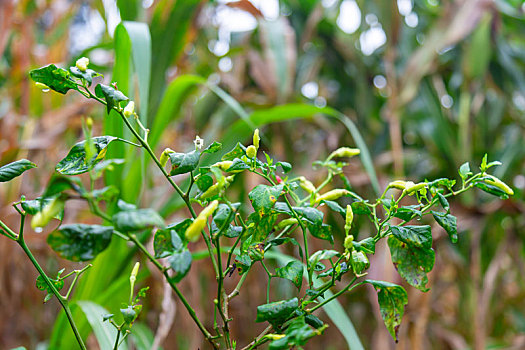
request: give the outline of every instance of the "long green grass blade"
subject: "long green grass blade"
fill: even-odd
[[[79,301],[78,304],[84,313],[88,321],[92,328],[101,350],[113,350],[117,335],[117,331],[112,324],[107,321],[103,323],[103,316],[109,314],[107,310],[101,306],[91,301]],[[120,350],[126,350],[128,345],[124,342],[117,348]]]

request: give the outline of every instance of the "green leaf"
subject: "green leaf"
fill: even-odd
[[[82,71],[76,67],[70,67],[70,71],[72,75],[78,78],[80,78],[85,79],[88,84],[88,86],[91,86],[93,78],[93,77],[102,76],[101,74],[91,69],[86,69],[86,71]]]
[[[246,147],[239,142],[232,150],[224,155],[221,159],[222,161],[226,161],[227,160],[232,161],[237,158],[241,158],[242,156],[246,155]]]
[[[72,190],[82,195],[86,193],[85,192],[82,182],[79,178],[75,178],[55,173],[52,176],[47,185],[46,189],[42,195],[42,198],[46,198],[55,196],[63,192],[68,190]]]
[[[355,250],[352,250],[350,262],[353,270],[356,276],[358,277],[363,275],[364,271],[368,269],[370,267],[370,263],[368,259],[368,258],[364,252]]]
[[[450,206],[448,202],[448,201],[444,195],[438,192],[437,193],[438,199],[440,203],[440,204],[443,208],[444,209],[448,212],[450,211]]]
[[[459,174],[462,179],[465,180],[471,175],[473,174],[470,169],[470,166],[468,162],[467,162],[463,164],[462,164],[459,169]]]
[[[36,280],[36,285],[37,289],[47,292],[45,297],[44,299],[44,303],[45,303],[51,299],[54,295],[51,289],[44,279],[41,275],[39,275]],[[61,273],[62,272],[59,272],[57,278],[58,279],[54,279],[50,278],[49,279],[52,283],[57,291],[59,291],[63,288],[64,284],[64,281],[59,278]]]
[[[118,196],[119,192],[118,188],[116,186],[110,185],[111,186],[107,186],[100,189],[96,189],[90,192],[89,195],[97,201],[112,201]]]
[[[367,280],[365,281],[373,286],[378,294],[378,301],[380,309],[380,312],[386,327],[393,338],[397,343],[397,333],[403,317],[405,306],[408,302],[407,292],[401,286],[387,282],[381,281]]]
[[[41,83],[47,86],[51,89],[62,94],[64,94],[71,89],[78,90],[77,86],[71,77],[70,73],[66,70],[58,67],[52,64],[30,71],[30,76],[33,81]]]
[[[410,246],[426,249],[430,249],[432,246],[432,238],[431,229],[429,225],[424,225],[420,226],[391,226],[390,228],[392,233],[396,238]]]
[[[375,241],[373,237],[369,237],[357,242],[353,242],[353,245],[355,249],[363,252],[369,254],[375,254]]]
[[[433,211],[431,211],[432,214],[437,223],[444,228],[453,243],[456,243],[458,239],[457,228],[457,220],[455,216],[446,213],[442,213]]]
[[[211,154],[215,153],[222,149],[222,144],[218,142],[215,141],[204,149],[202,152],[202,153],[206,153]]]
[[[150,208],[145,209],[140,209],[128,210],[119,212],[112,217],[112,221],[115,227],[118,231],[125,232],[135,231],[142,230],[148,228],[154,227],[164,228],[165,226],[164,220],[162,218],[156,211]]]
[[[258,185],[250,192],[248,196],[252,203],[254,209],[261,217],[270,211],[275,204],[278,198],[282,193],[284,186],[283,184],[275,186]]]
[[[35,200],[31,200],[21,201],[21,205],[25,212],[30,215],[35,215],[43,209],[47,205],[51,203],[57,196],[50,197],[44,198],[39,197]],[[54,216],[55,219],[62,221],[64,214],[64,209]]]
[[[456,180],[453,180],[445,178],[440,178],[428,183],[429,188],[430,187],[434,187],[436,188],[440,186],[443,186],[449,189],[451,189],[456,184]]]
[[[84,173],[94,168],[96,164],[103,160],[105,156],[110,143],[116,140],[121,141],[119,138],[111,136],[98,136],[91,139],[93,143],[95,154],[89,159],[87,159],[86,150],[86,140],[80,142],[74,145],[65,158],[58,163],[55,169],[60,173],[66,175],[75,175]]]
[[[282,278],[288,279],[300,290],[303,280],[303,275],[304,269],[303,264],[298,261],[292,260],[286,266],[276,269],[276,276]]]
[[[317,329],[322,327],[324,324],[322,320],[321,320],[316,316],[312,314],[309,314],[305,316],[305,322],[309,325]]]
[[[420,290],[425,292],[429,290],[426,286],[428,282],[428,278],[426,274],[431,271],[434,265],[435,257],[434,250],[431,248],[419,248],[416,246],[407,244],[393,236],[389,236],[388,243],[391,253],[392,261],[398,272],[409,284]]]
[[[250,166],[247,164],[242,160],[238,158],[235,158],[233,161],[232,165],[225,171],[228,172],[241,171],[243,170],[250,169]]]
[[[106,104],[107,113],[109,114],[113,107],[118,107],[120,102],[129,100],[130,99],[120,91],[113,88],[113,87],[102,84],[98,84],[95,88],[95,93],[97,97],[105,99],[107,106]]]
[[[344,218],[346,217],[346,209],[340,206],[337,202],[328,200],[322,200],[321,203],[325,203],[330,209],[338,213]]]
[[[47,238],[47,242],[56,253],[63,258],[73,261],[85,261],[94,259],[96,256],[107,248],[111,240],[113,231],[113,227],[109,226],[78,224],[62,225],[58,230],[51,233]]]
[[[175,230],[170,228],[156,230],[154,238],[154,244],[155,258],[163,258],[172,254],[175,252],[179,252],[184,249],[184,245],[182,240]]]
[[[298,307],[298,298],[294,298],[292,299],[279,301],[261,305],[257,307],[257,313],[256,322],[262,322],[267,321],[273,325],[277,326],[283,323]]]
[[[409,206],[405,206],[397,209],[397,210],[393,216],[401,219],[405,221],[409,221],[417,216],[420,217],[422,216],[422,212],[419,210],[420,206],[418,205],[411,205]]]
[[[283,168],[284,173],[289,173],[287,172],[291,171],[292,167],[290,163],[282,161],[280,161],[276,163],[277,166],[281,166],[282,170]]]
[[[325,329],[320,327],[320,330],[315,330],[308,326],[307,322],[306,317],[314,315],[308,315],[305,317],[299,317],[293,320],[287,328],[284,337],[271,342],[268,349],[271,350],[284,350],[296,348],[301,349],[307,342],[310,339],[316,335],[320,334],[320,331]]]
[[[192,255],[187,249],[183,251],[175,253],[168,258],[168,262],[170,266],[174,273],[170,278],[172,280],[176,283],[180,282],[187,274],[191,267],[192,259]]]
[[[449,189],[450,189],[456,184],[456,180],[449,179],[445,178],[438,178],[440,179],[432,180],[434,181],[428,183],[429,188],[430,187],[434,187],[436,188],[440,186],[443,186]]]
[[[197,149],[188,153],[173,153],[169,154],[170,159],[172,167],[170,174],[170,176],[186,173],[190,172],[196,169],[198,165],[200,157],[200,153]]]
[[[0,182],[6,182],[11,180],[14,178],[19,176],[26,171],[33,168],[38,167],[33,163],[26,159],[22,159],[17,161],[10,163],[0,167]]]

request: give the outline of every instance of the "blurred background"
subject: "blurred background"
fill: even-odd
[[[90,57],[92,68],[104,73],[104,82],[118,81],[118,88],[137,101],[139,113],[152,132],[149,139],[159,153],[166,147],[186,152],[197,134],[207,143],[222,141],[226,150],[239,141],[248,141],[251,131],[242,120],[248,118],[262,129],[264,149],[277,160],[286,160],[294,165],[293,174],[303,174],[315,182],[322,181],[324,173],[312,169],[311,163],[343,145],[356,146],[360,134],[374,162],[354,161],[345,170],[355,190],[366,198],[373,198],[390,180],[404,178],[415,181],[444,177],[457,177],[457,167],[468,160],[475,169],[485,153],[504,164],[493,172],[513,187],[516,196],[504,202],[474,191],[451,202],[453,214],[458,216],[459,242],[453,245],[437,225],[433,229],[436,264],[430,276],[431,291],[426,294],[407,286],[409,301],[400,330],[400,342],[394,345],[381,320],[374,291],[363,288],[345,296],[340,301],[365,349],[525,349],[525,87],[525,4],[520,0],[255,0],[250,1],[156,0],[0,0],[0,165],[22,158],[33,160],[40,167],[0,188],[0,218],[16,228],[18,217],[10,205],[24,194],[32,200],[46,184],[56,164],[82,135],[82,117],[93,117],[96,134],[124,134],[120,125],[105,114],[104,109],[72,93],[62,96],[53,92],[43,93],[28,79],[28,70],[51,63],[67,68],[82,56]],[[0,243],[0,350],[23,345],[30,349],[74,349],[74,340],[56,301],[43,305],[43,293],[35,288],[36,273],[21,250],[4,238]],[[144,312],[136,326],[136,337],[143,337],[166,349],[206,349],[199,333],[155,270],[142,269],[141,284],[150,286]],[[74,300],[91,300],[114,311],[127,296],[129,272],[138,255],[124,243],[114,240],[110,248],[95,260],[75,292]],[[131,160],[105,179],[119,186],[122,199],[159,210],[171,222],[188,216],[156,170],[141,172],[141,165],[148,161],[127,149],[113,149],[112,155]],[[265,300],[266,273],[255,268],[239,298],[232,303],[233,334],[241,346],[252,340],[265,325],[254,324],[256,306]],[[213,273],[205,261],[198,261],[180,285],[206,324],[212,324]],[[42,233],[28,232],[28,242],[47,271],[80,266],[60,259],[44,242],[49,229]],[[305,348],[346,349],[351,330],[335,326],[331,320],[324,336],[312,339]],[[388,249],[380,246],[371,260],[370,278],[403,283],[391,265]],[[65,222],[96,222],[82,203],[67,203]],[[77,309],[75,315],[91,349],[98,348],[83,314]],[[238,197],[243,199],[255,180],[245,176],[233,185]],[[333,233],[339,246],[344,235],[340,217],[326,216],[341,229]],[[358,237],[367,237],[373,229],[364,221],[358,223]],[[288,295],[292,287],[275,284],[272,295]],[[226,286],[233,289],[239,276],[233,276]]]

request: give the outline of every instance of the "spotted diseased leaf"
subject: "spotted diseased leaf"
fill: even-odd
[[[391,226],[390,229],[392,233],[396,238],[412,247],[415,247],[425,249],[430,249],[432,246],[432,238],[431,229],[429,225],[422,225],[420,226]]]
[[[164,221],[160,215],[154,210],[150,208],[144,209],[137,209],[122,211],[117,213],[112,217],[112,221],[115,227],[118,231],[125,232],[136,231],[154,227],[162,228],[166,227]]]
[[[214,142],[211,144],[202,151],[202,153],[206,153],[211,154],[215,153],[222,149],[222,144],[218,142]]]
[[[52,64],[30,71],[30,76],[33,81],[43,84],[47,86],[51,89],[62,94],[67,93],[71,89],[78,90],[76,83],[72,80],[70,72],[66,70],[58,67]]]
[[[221,159],[223,161],[232,161],[237,158],[242,158],[242,156],[246,155],[246,147],[240,143],[236,143],[238,144],[229,152],[224,155]]]
[[[121,92],[122,91],[117,90],[113,87],[102,84],[98,84],[95,88],[95,93],[97,97],[105,99],[107,103],[106,107],[108,115],[113,108],[114,107],[118,107],[120,102],[129,100],[130,99]]]
[[[38,167],[33,163],[26,159],[23,159],[10,163],[0,167],[0,182],[6,182],[11,180],[19,176],[26,171],[33,168]]]
[[[204,174],[205,175],[201,175],[196,178],[195,182],[199,190],[203,193],[213,185],[213,179],[210,175]]]
[[[154,238],[154,244],[155,258],[163,258],[169,256],[175,252],[179,252],[184,249],[184,245],[182,240],[175,230],[170,228],[156,230]]]
[[[80,142],[74,145],[66,157],[57,164],[55,170],[64,175],[75,175],[84,173],[94,168],[96,164],[103,160],[106,154],[108,145],[112,142],[121,139],[111,136],[99,136],[91,138],[94,153],[90,159],[87,159],[86,148],[86,140]]]
[[[391,253],[392,261],[398,272],[409,284],[420,290],[425,292],[430,289],[426,287],[428,281],[427,273],[431,271],[434,265],[435,255],[433,248],[420,248],[415,245],[408,244],[398,239],[394,236],[390,236],[388,239],[388,243]]]
[[[173,275],[169,278],[176,283],[180,282],[187,274],[191,268],[192,260],[192,256],[190,252],[186,249],[182,250],[184,251],[177,252],[168,257],[168,262],[170,267],[173,271]]]
[[[250,192],[248,196],[252,203],[254,209],[261,217],[266,214],[269,213],[276,202],[278,197],[282,194],[284,185],[269,186],[265,185],[258,185]]]
[[[172,167],[171,169],[170,176],[187,173],[192,171],[196,169],[198,165],[200,158],[201,153],[197,150],[186,153],[170,153],[169,155]]]
[[[367,215],[371,214],[371,211],[364,201],[357,201],[352,203],[351,204],[352,210],[354,214],[363,215]]]
[[[78,224],[62,225],[58,230],[53,232],[48,236],[47,241],[51,248],[63,258],[73,261],[85,261],[94,259],[100,253],[106,249],[110,243],[113,231],[113,227],[109,226]]]
[[[88,86],[91,86],[93,78],[98,76],[102,76],[101,74],[91,69],[87,69],[84,71],[82,71],[76,67],[70,67],[70,71],[72,75],[78,78],[80,78],[85,79],[88,84]]]
[[[334,242],[332,232],[332,228],[330,225],[322,223],[319,227],[318,225],[307,224],[308,229],[311,235],[319,239],[326,240],[333,244]]]
[[[378,294],[378,301],[382,318],[387,329],[395,341],[398,341],[397,336],[399,327],[401,323],[405,306],[408,302],[407,292],[401,286],[387,282],[371,280],[366,280],[367,283],[373,285]]]
[[[456,217],[450,214],[431,211],[434,218],[439,225],[444,228],[453,243],[456,243],[458,239],[457,226],[457,221]]]
[[[279,301],[261,305],[257,307],[257,313],[256,322],[262,322],[267,321],[273,325],[278,326],[284,322],[298,307],[298,298],[294,298],[292,299]]]
[[[276,269],[276,273],[277,277],[284,278],[289,280],[300,290],[303,280],[303,276],[304,268],[302,263],[294,260],[289,262],[286,266]]]

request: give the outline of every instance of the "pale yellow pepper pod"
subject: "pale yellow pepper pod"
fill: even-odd
[[[426,184],[427,183],[423,182],[416,184],[412,183],[414,182],[408,181],[406,185],[405,190],[408,195],[411,195],[424,188],[425,186],[426,188]]]
[[[346,210],[346,215],[345,224],[344,228],[347,235],[348,235],[352,225],[354,216],[353,211],[351,205],[347,205]]]
[[[135,283],[138,273],[140,266],[140,262],[136,262],[133,269],[131,274],[130,277],[130,283],[133,285]]]
[[[205,227],[209,216],[215,211],[219,204],[217,200],[213,200],[207,207],[203,209],[195,219],[192,224],[188,227],[185,233],[185,236],[189,241],[194,242],[198,240],[200,233]]]
[[[483,182],[496,187],[503,191],[505,193],[510,196],[514,196],[514,191],[505,183],[498,178],[491,175],[487,175],[491,178],[489,179],[484,179]]]
[[[360,150],[356,148],[342,147],[334,151],[329,155],[328,160],[329,160],[335,157],[340,158],[347,157],[349,158],[360,154]]]
[[[259,129],[255,129],[253,136],[253,145],[256,149],[257,150],[259,149],[260,139],[259,133]]]
[[[351,192],[345,189],[335,189],[330,191],[329,191],[319,196],[315,201],[315,203],[320,203],[320,201],[325,200],[335,200],[350,193]]]
[[[406,186],[407,182],[402,180],[395,180],[397,181],[390,182],[387,187],[388,188],[394,188],[404,190]]]
[[[166,148],[162,153],[159,161],[163,168],[166,165],[169,158],[169,154],[174,153],[176,152],[169,148]]]
[[[314,193],[316,190],[315,186],[308,180],[303,176],[299,177],[300,187],[310,194]]]

